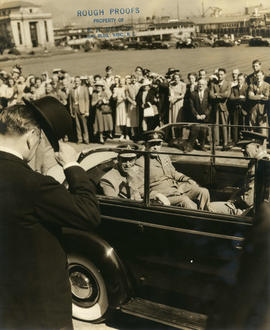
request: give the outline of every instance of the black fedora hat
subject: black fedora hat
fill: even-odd
[[[37,100],[31,101],[24,99],[26,106],[32,108],[37,116],[37,119],[46,136],[53,147],[54,151],[59,151],[59,145],[58,141],[66,135],[70,135],[72,132],[72,120],[70,115],[62,103],[55,98],[51,96],[46,96]]]

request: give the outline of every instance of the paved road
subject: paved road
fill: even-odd
[[[185,80],[188,72],[195,72],[204,67],[210,74],[215,69],[219,67],[225,67],[230,75],[233,68],[239,68],[241,72],[249,73],[252,71],[251,64],[252,60],[259,58],[263,63],[263,69],[268,75],[270,66],[269,47],[250,47],[246,45],[242,45],[229,48],[211,48],[207,47],[203,48],[175,50],[177,49],[161,50],[138,50],[114,51],[104,50],[94,53],[85,53],[81,52],[65,55],[58,55],[49,57],[28,59],[4,62],[1,63],[1,68],[8,71],[10,70],[14,63],[18,63],[22,64],[25,74],[33,73],[39,75],[44,71],[51,72],[53,68],[60,67],[68,71],[73,75],[92,74],[104,74],[104,69],[107,65],[111,65],[114,69],[115,74],[125,75],[134,71],[134,68],[138,65],[148,68],[153,71],[164,74],[169,67],[175,67],[180,69]]]

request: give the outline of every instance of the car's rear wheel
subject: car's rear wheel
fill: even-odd
[[[89,321],[93,323],[103,322],[108,314],[108,297],[104,279],[103,279],[102,275],[96,266],[86,258],[78,255],[68,255],[68,267],[72,296],[72,313],[73,317],[86,321]]]

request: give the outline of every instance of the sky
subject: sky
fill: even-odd
[[[179,5],[179,13],[181,18],[200,15],[202,7],[202,0],[29,0],[25,0],[42,6],[43,11],[52,12],[55,25],[69,24],[73,22],[78,24],[87,25],[92,22],[93,18],[89,17],[77,17],[77,10],[90,9],[103,9],[107,13],[110,8],[139,8],[140,14],[145,17],[154,15],[157,16],[164,16],[168,15],[173,18],[177,18],[177,1]],[[221,8],[224,14],[239,12],[243,14],[245,5],[255,5],[262,3],[265,8],[270,7],[270,0],[203,0],[205,9],[212,6]],[[9,0],[0,0],[0,4],[5,2],[9,2]],[[109,15],[105,15],[102,17],[113,17]],[[132,16],[135,18],[136,15]]]

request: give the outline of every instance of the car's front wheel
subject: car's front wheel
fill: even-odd
[[[104,280],[101,273],[95,265],[85,257],[76,255],[68,255],[68,267],[72,296],[72,313],[73,317],[86,321],[89,321],[93,323],[98,323],[105,320],[108,310],[109,305],[107,292]]]

